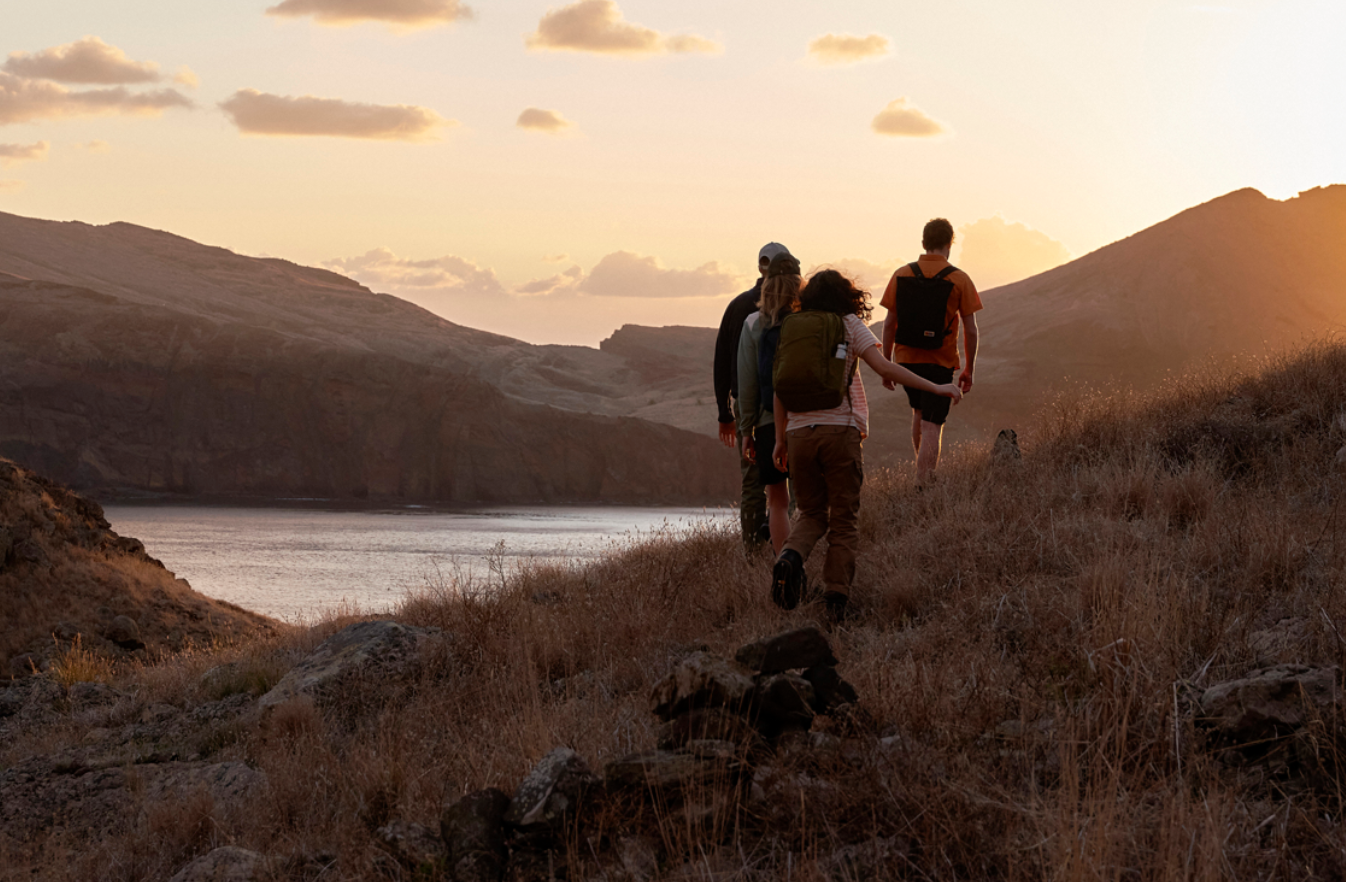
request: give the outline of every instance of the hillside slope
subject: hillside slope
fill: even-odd
[[[576,347],[540,347],[458,326],[394,297],[378,295],[339,275],[278,260],[249,258],[124,223],[95,227],[0,216],[0,356],[14,367],[0,387],[0,451],[81,488],[147,490],[210,495],[287,495],[456,502],[502,501],[720,502],[733,497],[734,465],[708,438],[630,417],[635,406],[612,393],[638,394],[636,375],[620,357]],[[521,365],[527,375],[511,377],[508,370]]]

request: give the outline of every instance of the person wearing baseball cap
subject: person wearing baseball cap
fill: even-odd
[[[733,299],[726,308],[717,334],[713,371],[713,382],[718,412],[719,438],[726,447],[738,447],[742,478],[740,508],[740,522],[744,544],[753,549],[769,539],[766,511],[766,493],[757,464],[744,456],[743,440],[737,430],[737,408],[738,388],[737,377],[738,347],[744,322],[756,310],[767,269],[776,255],[790,253],[786,247],[776,242],[769,242],[760,249],[758,259],[759,277],[754,286]]]

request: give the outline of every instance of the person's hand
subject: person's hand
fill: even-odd
[[[737,434],[736,423],[732,422],[719,422],[719,439],[724,446],[732,448],[736,446],[737,442]]]
[[[898,385],[897,381],[890,378],[886,378],[882,380],[883,387],[887,390],[892,391],[896,389]]]
[[[787,444],[783,438],[777,438],[772,457],[773,463],[778,471],[784,472],[788,471],[788,457]]]
[[[973,375],[971,369],[964,369],[961,373],[958,379],[957,384],[960,389],[963,393],[969,392],[973,385]]]
[[[743,459],[750,463],[756,463],[757,459],[757,453],[754,436],[749,435],[745,435],[743,446]]]
[[[952,384],[938,385],[936,392],[940,395],[951,398],[954,405],[960,403],[963,397],[962,390],[956,385]]]

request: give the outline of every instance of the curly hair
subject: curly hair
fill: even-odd
[[[795,311],[798,307],[799,294],[802,284],[801,276],[794,274],[783,274],[768,278],[763,284],[757,305],[762,314],[765,327],[772,327],[779,323],[784,316]]]
[[[843,316],[856,315],[867,322],[872,314],[869,293],[855,285],[853,281],[837,270],[827,269],[814,274],[799,294],[800,309],[827,311]]]

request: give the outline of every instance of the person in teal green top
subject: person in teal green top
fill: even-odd
[[[758,304],[758,310],[745,320],[738,346],[738,431],[744,442],[744,455],[749,461],[757,463],[766,493],[767,520],[774,553],[778,555],[789,533],[789,506],[788,471],[778,470],[772,460],[775,437],[771,392],[763,387],[764,379],[759,369],[759,355],[765,348],[772,349],[780,321],[797,308],[798,295],[802,285],[799,261],[787,252],[775,256],[769,264]]]

